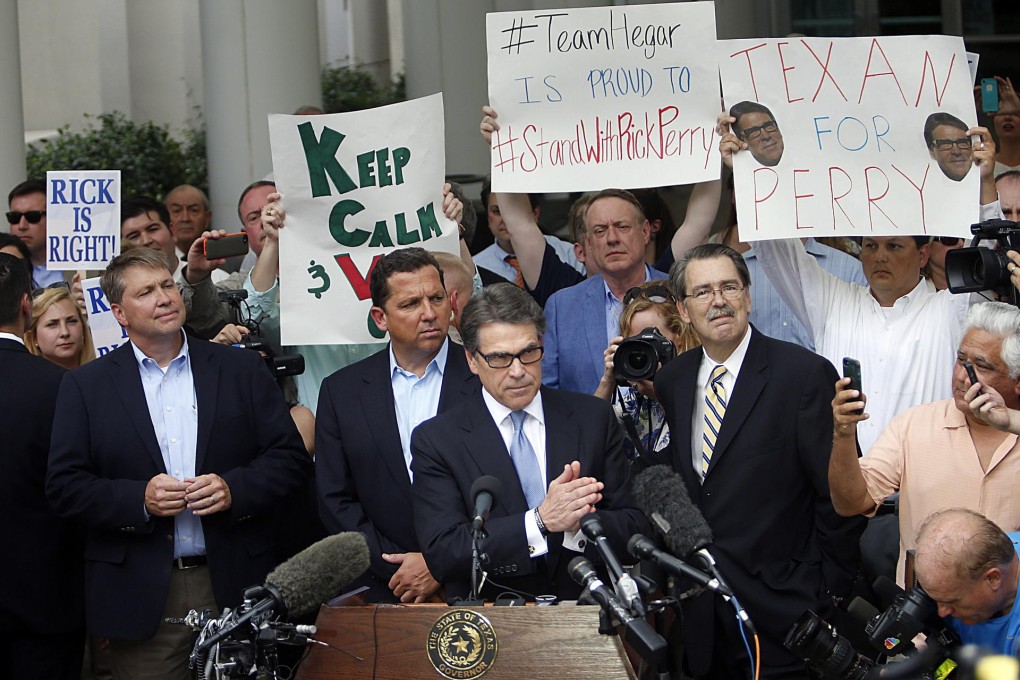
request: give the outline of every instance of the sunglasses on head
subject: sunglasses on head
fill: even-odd
[[[655,303],[676,302],[675,296],[670,292],[668,288],[662,285],[654,285],[645,287],[637,286],[630,289],[626,292],[623,302],[626,306],[636,299],[645,299]]]
[[[31,294],[32,298],[34,299],[42,295],[46,290],[63,288],[69,291],[71,290],[70,284],[66,282],[61,281],[42,287],[35,288]]]
[[[42,217],[46,215],[46,211],[33,210],[24,212],[16,211],[10,211],[6,212],[6,217],[10,225],[17,225],[23,217],[31,224],[35,224],[39,223]]]

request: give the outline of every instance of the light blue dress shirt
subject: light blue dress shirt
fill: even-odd
[[[394,405],[404,459],[409,476],[412,480],[410,439],[413,431],[420,423],[433,417],[437,414],[450,342],[446,340],[421,377],[398,366],[390,344],[389,350],[392,388],[394,397]]]
[[[752,284],[751,288],[752,308],[749,321],[765,335],[802,346],[815,352],[814,342],[810,333],[785,303],[762,269],[755,252],[751,249],[742,254],[748,267]],[[805,250],[814,257],[822,268],[842,280],[867,287],[868,283],[859,260],[843,252],[820,243],[810,237],[805,244]]]
[[[197,398],[186,337],[182,330],[183,344],[177,356],[163,369],[152,359],[143,354],[135,345],[131,344],[138,365],[148,410],[167,474],[179,480],[196,477],[197,435]],[[174,558],[205,555],[206,551],[201,519],[195,516],[189,508],[175,516]]]

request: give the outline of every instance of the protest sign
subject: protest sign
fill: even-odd
[[[655,5],[492,13],[486,17],[489,102],[497,112],[501,130],[492,136],[491,167],[493,190],[511,192],[549,192],[595,190],[610,187],[636,188],[687,183],[719,178],[718,139],[714,132],[719,98],[715,43],[714,2],[687,2]]]
[[[51,270],[103,269],[120,251],[120,170],[105,171],[47,171],[47,226],[46,267]]]
[[[82,280],[82,287],[88,318],[88,324],[92,335],[97,357],[101,357],[127,341],[127,335],[125,330],[116,320],[106,297],[99,284],[100,277]]]
[[[271,115],[269,125],[275,181],[288,216],[280,240],[281,300],[281,338],[284,345],[382,342],[386,337],[370,319],[369,276],[378,258],[398,248],[410,246],[459,254],[459,228],[442,213],[442,193],[445,171],[444,127],[442,94],[375,109],[341,114],[309,116]]]
[[[979,216],[979,170],[971,164],[971,142],[965,131],[976,124],[972,82],[962,38],[945,36],[898,36],[874,38],[797,38],[719,41],[719,61],[726,106],[741,111],[749,150],[738,154],[734,162],[737,214],[742,240],[816,236],[942,235],[970,236],[969,227]]]

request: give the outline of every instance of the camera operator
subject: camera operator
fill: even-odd
[[[849,389],[846,377],[836,382],[836,394],[833,400],[834,435],[828,475],[832,502],[837,512],[844,516],[872,514],[887,496],[900,492],[900,556],[896,580],[903,585],[903,559],[922,520],[934,511],[953,506],[963,506],[981,512],[1004,528],[1020,527],[1020,502],[1015,493],[1015,480],[1020,471],[1020,443],[1016,434],[1004,433],[973,413],[968,396],[973,389],[965,364],[970,363],[981,387],[996,391],[1008,408],[1020,408],[1020,309],[1002,302],[987,302],[973,305],[965,321],[951,376],[953,398],[912,407],[893,418],[864,457],[858,459],[857,424],[869,418],[869,413],[854,413],[866,407],[867,399],[856,390]]]
[[[620,335],[613,338],[604,353],[606,369],[593,396],[610,401],[617,395],[616,411],[631,439],[636,439],[644,450],[653,454],[668,448],[670,439],[664,413],[655,394],[652,379],[661,363],[646,368],[647,377],[643,380],[621,381],[616,367],[617,351],[623,342],[645,339],[633,337],[652,329],[658,331],[659,337],[673,344],[673,356],[701,345],[691,326],[683,321],[676,306],[675,298],[668,288],[666,281],[651,281],[631,289],[624,297],[624,307],[620,316]],[[653,345],[645,340],[645,350],[655,352]],[[629,384],[632,389],[618,390],[618,385]],[[634,428],[627,424],[628,417]],[[624,372],[633,374],[633,370]]]
[[[960,638],[963,644],[977,644],[1010,656],[1016,654],[1016,637],[1020,629],[1020,608],[1014,607],[1020,573],[1020,561],[1017,554],[1020,532],[1007,534],[994,523],[980,514],[964,508],[953,508],[934,513],[925,520],[917,534],[915,572],[919,583],[937,605],[939,614]]]

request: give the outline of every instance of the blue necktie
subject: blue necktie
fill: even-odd
[[[509,451],[512,460],[516,468],[521,486],[530,509],[537,508],[545,498],[546,487],[542,477],[536,454],[529,440],[523,431],[523,423],[528,413],[521,411],[515,411],[510,413],[514,431]]]

